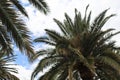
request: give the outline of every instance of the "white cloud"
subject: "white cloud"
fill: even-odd
[[[20,0],[21,3],[25,4],[29,3],[28,0]]]
[[[11,66],[15,68],[18,70],[18,74],[14,73],[11,73],[17,76],[20,80],[30,80],[32,71],[34,71],[32,69],[28,69],[23,66],[19,65],[17,65],[13,66],[15,65]]]

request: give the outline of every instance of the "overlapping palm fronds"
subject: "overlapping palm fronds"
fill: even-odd
[[[17,70],[16,69],[11,67],[13,65],[12,62],[14,61],[14,57],[16,56],[11,56],[7,57],[4,55],[0,55],[0,80],[21,80],[12,73],[17,73]]]
[[[12,47],[15,42],[16,46],[30,58],[34,54],[34,50],[33,50],[31,42],[30,33],[25,24],[22,18],[21,17],[21,13],[27,17],[28,17],[27,13],[23,6],[21,5],[19,0],[1,0],[0,3],[0,46],[1,51],[2,51],[8,55],[13,54],[13,47]],[[49,9],[46,2],[43,0],[29,0],[31,4],[32,4],[37,8],[42,11],[46,14],[48,13]]]
[[[51,69],[41,76],[40,76],[38,80],[81,80],[79,79],[86,80],[119,80],[120,78],[120,57],[119,53],[120,49],[119,47],[115,46],[115,41],[110,40],[111,38],[117,34],[119,34],[120,32],[112,33],[113,29],[102,30],[102,28],[107,21],[112,17],[114,16],[114,14],[107,16],[106,15],[106,11],[107,13],[108,9],[99,14],[91,24],[91,11],[87,16],[87,12],[88,6],[86,8],[85,15],[86,16],[82,17],[80,12],[78,12],[75,8],[75,17],[73,21],[66,13],[64,22],[60,22],[59,20],[55,19],[54,20],[57,24],[61,30],[62,34],[61,34],[56,31],[47,29],[45,30],[48,36],[46,37],[40,37],[36,39],[35,38],[35,42],[39,42],[46,43],[46,44],[54,46],[54,48],[42,50],[40,50],[36,56],[35,55],[34,59],[42,55],[46,55],[46,57],[45,57],[40,61],[35,69],[32,74],[31,80],[35,80],[34,79],[38,74],[38,73],[42,71],[48,67],[51,66]]]

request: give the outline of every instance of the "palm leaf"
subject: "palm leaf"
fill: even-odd
[[[47,14],[49,12],[49,8],[47,4],[44,0],[30,0],[28,1],[32,4],[39,10],[45,14]]]
[[[0,55],[0,79],[2,79],[2,80],[5,79],[6,80],[10,79],[10,80],[19,80],[19,78],[12,74],[12,73],[17,73],[17,70],[15,68],[9,67],[14,64],[10,64],[10,62],[14,61],[14,56],[9,56],[9,57],[6,57],[4,54]],[[11,73],[11,72],[13,72]]]
[[[35,38],[34,42],[43,42],[50,45],[55,45],[55,42],[54,42],[48,38],[44,37],[40,37],[36,39]]]
[[[30,38],[28,29],[24,26],[26,25],[24,24],[22,19],[20,19],[19,14],[18,15],[15,9],[14,9],[11,3],[12,2],[6,1],[2,1],[0,5],[1,15],[3,16],[0,16],[2,23],[6,28],[5,28],[7,32],[7,33],[11,38],[11,40],[15,40],[14,41],[21,51],[26,53],[29,58],[34,54],[34,52],[32,48]]]
[[[56,63],[56,62],[60,60],[60,57],[56,56],[49,56],[47,57],[43,57],[45,58],[41,60],[38,64],[38,66],[37,66],[32,74],[31,79],[32,79],[41,71],[43,71],[43,69],[51,65]],[[56,58],[55,59],[55,57],[56,57]],[[58,57],[58,58],[57,59],[57,57]]]
[[[10,0],[15,6],[16,8],[17,6],[18,10],[20,10],[21,13],[27,17],[28,17],[28,15],[24,8],[20,3],[18,0]]]
[[[55,77],[51,75],[57,72],[59,72],[59,70],[62,70],[60,69],[65,68],[66,63],[65,62],[61,62],[59,63],[58,63],[53,66],[52,67],[49,71],[39,78],[39,80],[51,80],[53,79],[50,77]],[[66,67],[67,67],[67,66],[66,65]]]
[[[116,62],[116,61],[109,57],[105,56],[102,56],[97,59],[99,60],[101,60],[99,61],[105,65],[108,65],[117,71],[119,72],[117,73],[120,73],[120,69],[119,71],[120,67],[119,63]]]

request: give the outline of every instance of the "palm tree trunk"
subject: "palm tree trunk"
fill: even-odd
[[[92,72],[80,72],[80,73],[82,80],[93,80],[93,78],[94,76]]]
[[[82,80],[93,80],[93,77],[82,77]]]
[[[94,75],[95,76],[87,67],[83,65],[79,65],[78,68],[80,75],[82,79],[83,80],[93,80]]]

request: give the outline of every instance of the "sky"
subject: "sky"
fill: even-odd
[[[104,29],[111,28],[115,28],[117,32],[118,31],[120,30],[120,0],[46,0],[50,8],[50,13],[47,15],[42,14],[41,12],[37,10],[31,5],[30,6],[27,0],[21,0],[22,3],[27,11],[28,15],[29,15],[29,19],[26,19],[26,22],[27,26],[31,32],[32,34],[32,38],[34,39],[38,37],[46,35],[44,29],[52,29],[57,31],[60,32],[59,28],[53,20],[53,18],[55,18],[61,21],[63,21],[65,17],[64,18],[64,13],[66,13],[72,18],[74,18],[74,12],[75,8],[83,14],[84,14],[85,7],[89,4],[90,5],[88,10],[90,11],[91,9],[92,13],[92,19],[93,19],[101,12],[106,9],[110,8],[110,9],[107,14],[107,15],[112,14],[117,14],[116,16],[110,19],[104,27]],[[15,54],[16,52],[18,56],[16,57],[17,59],[15,63],[19,64],[17,66],[17,67],[19,74],[15,75],[17,76],[22,80],[30,80],[30,78],[31,74],[38,62],[39,61],[37,61],[33,63],[32,64],[28,62],[27,57],[21,54],[17,48],[15,48]],[[48,46],[40,44],[35,44],[34,42],[35,47],[35,51],[36,50],[43,48],[47,48]],[[120,35],[115,36],[117,37],[113,37],[113,40],[115,40],[118,42],[115,44],[120,45],[120,39],[119,41]],[[41,75],[40,73],[39,75]]]

